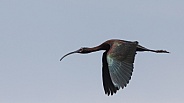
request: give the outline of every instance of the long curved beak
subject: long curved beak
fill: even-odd
[[[65,57],[71,54],[78,53],[80,51],[78,50],[68,53],[61,58],[60,61]]]

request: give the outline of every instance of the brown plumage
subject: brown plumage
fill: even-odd
[[[75,53],[79,53],[83,54],[97,51],[101,50],[105,50],[102,57],[102,65],[103,63],[102,69],[102,73],[103,85],[105,93],[105,94],[110,95],[110,94],[112,95],[118,91],[121,87],[123,90],[124,86],[125,88],[129,82],[129,81],[131,78],[133,70],[133,65],[136,52],[137,51],[149,51],[157,53],[169,53],[168,51],[162,50],[154,50],[148,49],[142,46],[138,45],[138,42],[136,41],[134,42],[122,40],[112,39],[114,40],[109,40],[105,42],[98,46],[91,48],[80,48],[80,49],[73,52],[71,52],[63,56],[60,60],[60,61],[65,57],[68,55]]]

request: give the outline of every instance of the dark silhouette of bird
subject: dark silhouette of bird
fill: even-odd
[[[109,96],[110,94],[112,95],[117,92],[121,87],[123,90],[124,86],[125,88],[129,82],[129,81],[131,78],[133,70],[133,66],[134,60],[136,53],[136,51],[148,51],[158,53],[169,53],[168,51],[164,50],[154,50],[148,49],[140,45],[139,45],[137,41],[131,42],[133,41],[129,41],[115,39],[109,40],[108,40],[98,46],[90,48],[85,47],[81,48],[80,49],[69,53],[63,56],[60,60],[60,61],[65,57],[68,55],[75,53],[85,54],[101,50],[105,50],[102,57],[102,65],[103,63],[102,69],[102,73],[103,85],[105,93],[106,94]]]

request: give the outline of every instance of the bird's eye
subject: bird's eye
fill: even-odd
[[[80,48],[79,51],[80,52],[82,52],[84,48]]]

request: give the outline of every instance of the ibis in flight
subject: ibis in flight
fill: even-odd
[[[123,90],[124,86],[125,88],[129,82],[129,81],[131,78],[134,66],[133,65],[135,56],[137,51],[140,52],[146,51],[158,53],[169,53],[168,51],[164,50],[154,50],[146,48],[140,45],[139,45],[137,41],[129,41],[114,39],[110,40],[108,40],[98,46],[90,48],[86,47],[83,47],[75,51],[69,53],[63,56],[60,60],[60,61],[65,57],[71,54],[77,53],[84,54],[94,52],[101,50],[105,50],[102,57],[102,74],[103,86],[105,94],[110,95],[110,94],[112,95],[116,93],[121,87]]]

